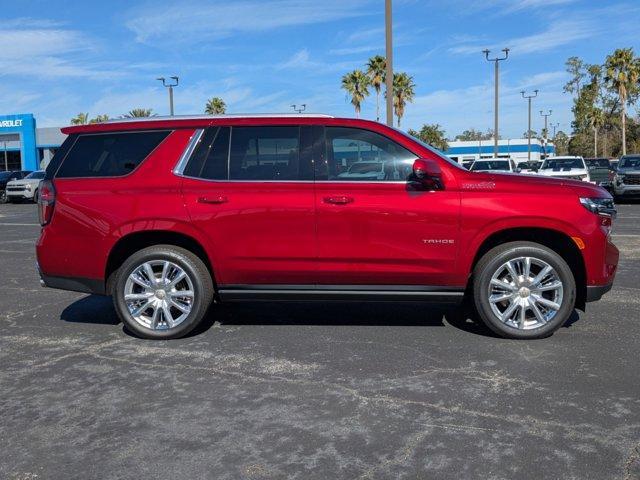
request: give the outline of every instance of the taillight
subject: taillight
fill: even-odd
[[[40,182],[38,190],[39,195],[38,204],[38,211],[40,224],[43,226],[47,225],[51,220],[53,214],[55,203],[55,189],[51,180],[44,180]]]

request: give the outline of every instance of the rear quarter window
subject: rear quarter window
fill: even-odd
[[[59,178],[98,177],[113,177],[127,175],[137,168],[148,155],[167,137],[170,131],[141,131],[98,134],[85,134],[78,135],[62,162],[55,176]]]

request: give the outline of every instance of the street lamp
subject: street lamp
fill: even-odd
[[[386,76],[385,80],[386,92],[386,122],[388,126],[393,127],[393,65],[392,36],[392,0],[385,0],[385,21],[386,43]]]
[[[537,97],[538,91],[536,88],[533,95],[525,95],[526,91],[520,91],[523,98],[528,100],[528,129],[527,133],[528,141],[528,161],[531,162],[531,99]]]
[[[495,76],[494,110],[494,157],[498,158],[498,120],[499,86],[499,62],[507,59],[509,52],[509,48],[505,48],[501,50],[504,52],[504,56],[502,57],[489,58],[490,50],[487,49],[483,50],[486,60],[494,62],[495,66],[494,74]]]
[[[294,104],[291,105],[291,106],[295,112],[299,114],[306,110],[306,104],[301,104],[299,108],[298,105]]]
[[[166,81],[165,77],[160,77],[156,80],[161,81],[164,87],[168,88],[169,93],[169,97],[170,115],[173,116],[174,114],[173,88],[174,87],[178,86],[179,78],[175,76],[168,77],[173,81],[167,82]]]
[[[546,147],[548,139],[548,117],[552,115],[552,110],[550,109],[546,115],[541,109],[540,111],[540,115],[545,119],[543,137],[544,141],[543,151],[546,159]]]

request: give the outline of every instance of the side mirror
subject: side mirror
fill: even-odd
[[[520,167],[516,167],[514,171],[516,173],[521,173],[522,169]]]
[[[438,163],[431,159],[421,158],[414,161],[412,172],[412,182],[419,185],[421,190],[443,190],[444,186],[440,167]]]

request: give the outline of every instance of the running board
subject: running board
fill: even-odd
[[[464,288],[416,286],[395,286],[325,285],[225,285],[220,286],[217,293],[221,301],[362,301],[423,301],[432,303],[459,304],[464,298]]]

